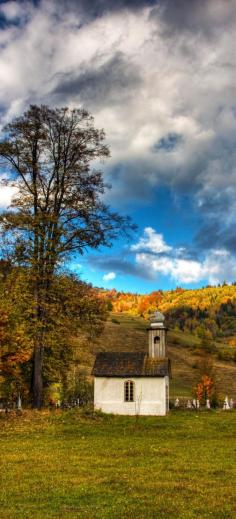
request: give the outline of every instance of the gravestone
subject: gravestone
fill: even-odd
[[[17,410],[22,410],[22,402],[21,397],[22,396],[18,395],[17,402]]]
[[[223,409],[225,410],[229,410],[230,409],[229,400],[228,402],[228,398],[226,395],[223,405]]]

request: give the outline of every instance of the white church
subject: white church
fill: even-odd
[[[171,376],[171,370],[170,361],[166,356],[166,341],[167,329],[164,324],[164,315],[157,311],[150,319],[150,326],[148,329],[148,349],[147,353],[126,352],[101,352],[96,357],[92,373],[94,376],[94,408],[105,413],[111,413],[123,415],[166,415],[169,409],[169,380]]]

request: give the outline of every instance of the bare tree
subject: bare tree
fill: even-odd
[[[64,108],[52,109],[46,106],[31,106],[21,117],[15,119],[4,128],[4,138],[0,144],[0,155],[7,170],[7,178],[5,182],[16,187],[16,194],[9,210],[1,214],[0,221],[3,234],[8,233],[13,239],[13,247],[17,258],[30,267],[32,274],[32,283],[34,298],[34,317],[35,321],[34,348],[33,405],[39,409],[42,405],[43,384],[42,379],[42,369],[47,327],[47,314],[50,304],[50,290],[55,269],[69,255],[76,252],[82,254],[87,247],[95,249],[101,245],[110,245],[111,241],[121,232],[127,234],[132,227],[130,219],[113,212],[102,202],[102,196],[106,188],[101,171],[92,167],[92,163],[96,165],[99,159],[103,159],[109,156],[109,150],[104,141],[105,132],[94,128],[93,119],[85,110]]]

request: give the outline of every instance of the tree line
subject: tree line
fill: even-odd
[[[235,284],[229,285],[224,284],[218,287],[205,287],[201,289],[185,289],[178,287],[174,290],[167,291],[157,290],[145,295],[113,291],[101,290],[102,297],[107,301],[110,310],[116,313],[124,312],[132,315],[141,316],[147,319],[157,308],[165,314],[168,326],[173,329],[189,332],[206,339],[229,338],[232,346],[236,346],[236,288]]]

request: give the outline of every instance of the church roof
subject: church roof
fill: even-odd
[[[101,377],[164,377],[170,375],[170,361],[166,358],[150,358],[146,353],[124,352],[102,352],[97,354],[92,373],[94,376]]]

